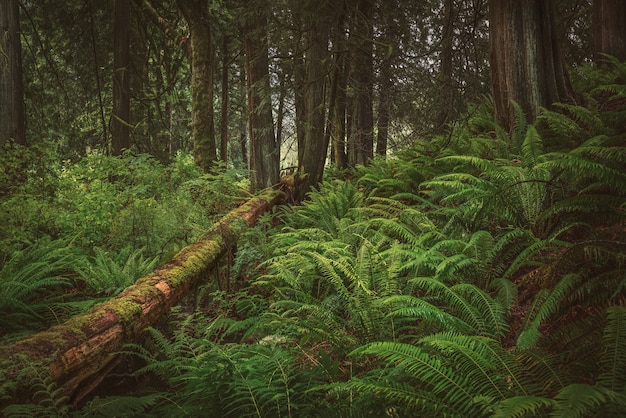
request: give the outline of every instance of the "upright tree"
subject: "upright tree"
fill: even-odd
[[[267,13],[270,4],[265,0],[258,1],[254,6],[255,0],[247,0],[243,18],[244,22],[244,46],[248,92],[247,96],[250,145],[250,167],[251,187],[252,191],[257,191],[275,184],[279,181],[280,169],[280,150],[276,140],[274,128],[271,101],[271,92],[269,76],[269,68],[267,26]]]
[[[214,118],[214,86],[215,54],[211,30],[209,5],[208,0],[177,0],[177,4],[188,25],[191,42],[191,84],[192,106],[192,132],[194,144],[194,161],[206,172],[210,172],[217,158]]]
[[[529,121],[534,120],[540,107],[548,107],[555,102],[568,100],[571,91],[567,70],[562,59],[558,43],[554,20],[554,8],[552,0],[491,0],[489,4],[490,57],[492,90],[495,106],[495,114],[497,122],[506,129],[512,129],[515,119],[513,101],[519,104]]]
[[[352,8],[352,22],[350,34],[351,52],[351,68],[348,83],[350,110],[350,123],[348,137],[348,160],[350,167],[359,164],[367,165],[373,157],[373,79],[374,75],[373,58],[373,24],[374,0],[359,0]]]
[[[25,121],[24,94],[22,67],[22,52],[20,34],[19,7],[18,0],[0,0],[0,146],[10,141],[20,144],[26,144]]]
[[[304,115],[303,122],[304,135],[299,139],[298,148],[298,170],[303,177],[298,191],[302,197],[314,186],[321,182],[328,149],[325,133],[326,112],[325,95],[327,76],[329,21],[330,4],[326,2],[319,2],[311,1],[305,8],[304,21],[308,30],[306,34],[305,73],[303,92]]]
[[[607,54],[615,57],[621,61],[626,60],[626,2],[623,0],[593,0],[593,39],[594,59],[597,61],[603,59],[602,54]]]
[[[130,80],[129,74],[130,54],[130,3],[126,0],[115,0],[114,6],[113,79],[113,107],[111,125],[112,144],[111,149],[113,155],[120,155],[124,149],[130,148]]]

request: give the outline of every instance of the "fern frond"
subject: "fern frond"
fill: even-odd
[[[614,394],[603,388],[586,384],[576,383],[568,385],[564,388],[555,396],[556,404],[552,416],[557,417],[567,416],[573,418],[595,416],[601,411],[600,407],[611,403],[613,398],[615,398]]]
[[[478,395],[496,400],[506,398],[512,393],[528,394],[528,390],[525,385],[521,367],[517,364],[513,355],[501,347],[499,343],[493,339],[480,336],[469,336],[452,333],[442,333],[422,338],[420,344],[436,348],[438,352],[447,357],[455,370],[465,376],[467,383]]]
[[[422,299],[407,295],[397,295],[388,297],[382,300],[381,304],[390,308],[391,312],[387,315],[400,321],[404,319],[419,319],[429,324],[423,327],[425,333],[430,329],[448,331],[469,334],[473,332],[473,327],[469,324],[461,319],[449,313],[444,309],[436,306]]]
[[[530,125],[528,128],[521,147],[522,160],[525,167],[530,168],[535,167],[537,163],[541,161],[541,157],[543,153],[543,145],[541,137],[534,126]]]
[[[604,329],[601,360],[602,372],[598,378],[597,383],[610,390],[617,392],[624,392],[626,389],[626,309],[622,306],[613,306],[607,309],[607,323]]]
[[[433,278],[416,278],[409,281],[417,288],[426,292],[427,297],[434,297],[438,304],[445,306],[458,316],[459,318],[473,327],[475,333],[482,335],[497,337],[507,330],[504,319],[505,313],[504,309],[487,294],[474,285],[470,284],[460,284],[449,287],[445,284]]]
[[[548,398],[537,396],[516,396],[500,401],[496,406],[493,417],[496,418],[532,418],[546,416],[549,411],[553,409],[556,403],[554,400]]]
[[[422,387],[427,387],[432,396],[444,399],[449,407],[466,413],[477,412],[473,400],[475,395],[467,385],[467,381],[450,367],[435,356],[431,356],[421,348],[412,345],[390,342],[375,342],[356,349],[350,354],[356,356],[371,355],[384,361],[388,364],[400,367],[410,376],[419,382]]]
[[[558,311],[566,295],[580,283],[580,276],[576,274],[570,274],[565,276],[556,284],[552,290],[541,292],[536,296],[536,300],[540,302],[531,309],[531,313],[527,317],[527,323],[529,323],[520,334],[517,341],[517,347],[523,350],[533,347],[537,342],[541,335],[538,329],[542,322]],[[532,322],[529,321],[532,316]]]

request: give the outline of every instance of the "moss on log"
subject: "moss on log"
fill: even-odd
[[[74,395],[80,392],[83,385],[89,386],[90,381],[113,360],[124,344],[135,341],[146,327],[153,325],[176,304],[195,282],[204,277],[225,250],[235,243],[241,232],[247,227],[253,225],[262,214],[285,197],[281,191],[268,189],[226,215],[196,242],[184,248],[170,261],[139,280],[116,297],[70,319],[66,322],[18,341],[0,344],[0,407],[8,401],[31,401],[33,383],[46,378],[63,388],[63,394],[74,400]]]

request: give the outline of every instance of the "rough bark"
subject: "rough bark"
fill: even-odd
[[[208,2],[204,0],[177,0],[177,4],[188,24],[191,41],[191,71],[192,129],[194,144],[194,161],[206,172],[210,172],[217,158],[214,118],[214,78],[215,56],[209,20]]]
[[[267,17],[261,12],[253,14],[249,13],[246,17],[244,44],[248,93],[248,109],[250,144],[250,155],[251,187],[252,191],[257,191],[278,183],[280,179],[280,151],[276,139],[274,128],[271,101],[271,91],[269,77],[269,65],[267,35]],[[269,9],[269,5],[265,4],[265,10]]]
[[[593,0],[593,35],[594,57],[595,61],[599,62],[604,59],[603,54],[607,54],[615,57],[620,61],[626,61],[626,2],[623,0]]]
[[[0,146],[10,141],[19,144],[26,145],[24,99],[22,65],[22,52],[20,36],[19,15],[19,6],[17,0],[0,0]]]
[[[352,67],[348,85],[352,95],[351,104],[350,131],[348,141],[348,162],[350,166],[360,165],[368,165],[373,157],[373,79],[374,75],[373,54],[373,26],[372,21],[374,9],[374,0],[359,0],[353,14],[353,30],[350,36],[352,52]]]
[[[130,147],[130,79],[129,75],[130,53],[130,5],[128,1],[124,0],[116,0],[114,7],[114,52],[113,75],[113,108],[111,126],[112,142],[111,151],[113,155],[121,155],[124,150]]]
[[[334,100],[328,104],[333,107],[332,113],[329,117],[331,123],[332,153],[334,165],[341,170],[347,168],[346,139],[346,116],[347,98],[346,94],[347,88],[347,65],[346,61],[345,10],[346,4],[344,1],[344,10],[341,12],[335,32],[333,43],[334,63],[335,67],[332,75],[335,92]]]
[[[303,181],[298,190],[301,200],[311,188],[322,181],[325,163],[327,155],[328,145],[325,141],[325,95],[327,72],[326,63],[328,59],[328,22],[326,17],[328,13],[326,6],[322,4],[316,8],[312,8],[311,13],[306,15],[310,24],[305,61],[304,107],[305,111],[304,124],[304,135],[298,143],[298,170]]]
[[[511,101],[517,102],[530,122],[534,121],[540,107],[549,107],[552,103],[569,100],[571,93],[571,88],[567,71],[560,53],[554,21],[554,7],[552,1],[538,0],[491,0],[489,4],[490,56],[492,90],[495,106],[496,121],[507,130],[511,130],[515,122],[515,114]]]
[[[145,328],[154,324],[176,304],[192,285],[206,277],[207,272],[229,246],[233,245],[242,231],[248,226],[253,225],[262,214],[283,199],[284,193],[269,189],[231,212],[214,225],[201,239],[185,248],[172,260],[130,286],[115,298],[94,307],[87,312],[76,316],[64,323],[21,340],[0,344],[0,389],[8,380],[15,383],[10,389],[12,397],[9,402],[30,401],[33,394],[33,377],[47,378],[59,386],[72,402],[77,402],[99,373],[108,366],[125,344],[136,340]]]
[[[222,47],[221,51],[222,55],[221,84],[221,105],[220,128],[220,157],[222,162],[227,163],[228,161],[228,136],[229,114],[229,74],[228,70],[229,64],[229,39],[227,35],[223,35],[222,42]]]

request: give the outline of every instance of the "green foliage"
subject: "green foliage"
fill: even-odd
[[[237,294],[202,286],[190,316],[178,308],[163,332],[151,328],[146,343],[128,348],[146,364],[140,373],[158,378],[154,390],[93,400],[82,413],[96,415],[99,408],[137,416],[456,416],[461,417],[620,416],[626,408],[625,256],[626,160],[623,143],[623,65],[609,59],[608,70],[576,69],[597,80],[584,88],[585,105],[561,104],[543,112],[536,124],[528,124],[518,105],[514,132],[506,132],[494,123],[488,99],[468,111],[467,124],[452,127],[449,135],[422,141],[388,159],[351,171],[352,181],[327,180],[299,206],[285,207],[264,217],[257,228],[246,232],[234,255]],[[51,240],[46,251],[27,257],[31,248],[10,250],[0,277],[21,278],[0,282],[0,289],[19,302],[1,300],[11,321],[43,317],[55,295],[51,290],[71,284],[92,294],[114,294],[194,237],[218,215],[247,195],[239,174],[232,170],[201,176],[185,154],[167,168],[143,154],[115,159],[96,154],[56,170],[50,183],[23,180],[3,190],[16,211],[42,212],[42,224],[54,213],[55,222],[41,229],[78,236],[74,244],[87,246],[92,257],[71,262],[73,251]],[[25,203],[35,184],[43,184],[50,205]],[[18,242],[18,218],[13,211],[4,249]],[[85,283],[60,275],[78,270]],[[46,386],[51,399],[57,389]]]
[[[63,395],[63,387],[57,387],[56,383],[49,381],[49,378],[43,378],[39,376],[32,383],[32,403],[24,404],[13,404],[8,406],[2,410],[3,417],[12,418],[43,417],[52,417],[69,416],[71,407],[67,405],[68,397]]]
[[[71,266],[79,259],[79,255],[75,249],[62,240],[43,239],[38,242],[30,245],[22,250],[13,252],[11,258],[4,263],[0,272],[0,332],[2,336],[8,333],[31,328],[40,328],[64,317],[64,311],[67,307],[65,298],[62,293],[62,289],[67,289],[71,283],[66,274],[71,272]]]
[[[133,250],[130,245],[112,256],[109,252],[98,247],[94,248],[95,256],[83,260],[75,268],[88,287],[88,291],[93,294],[104,294],[108,296],[114,296],[125,288],[133,284],[137,279],[146,275],[156,268],[159,260],[158,256],[148,259],[144,258],[144,251],[140,249]]]
[[[214,341],[220,329],[219,321],[208,322],[201,320],[204,331],[197,335],[189,334],[187,329],[194,323],[186,320],[175,333],[177,338],[171,342],[160,332],[153,329],[149,330],[155,352],[135,345],[137,352],[148,364],[141,372],[156,373],[182,396],[172,394],[166,397],[161,395],[162,401],[149,411],[154,415],[197,416],[209,414],[227,417],[308,416],[314,414],[317,395],[307,391],[313,386],[324,382],[328,364],[298,364],[296,358],[297,350],[281,345],[279,339],[266,338],[257,344],[221,344]]]

